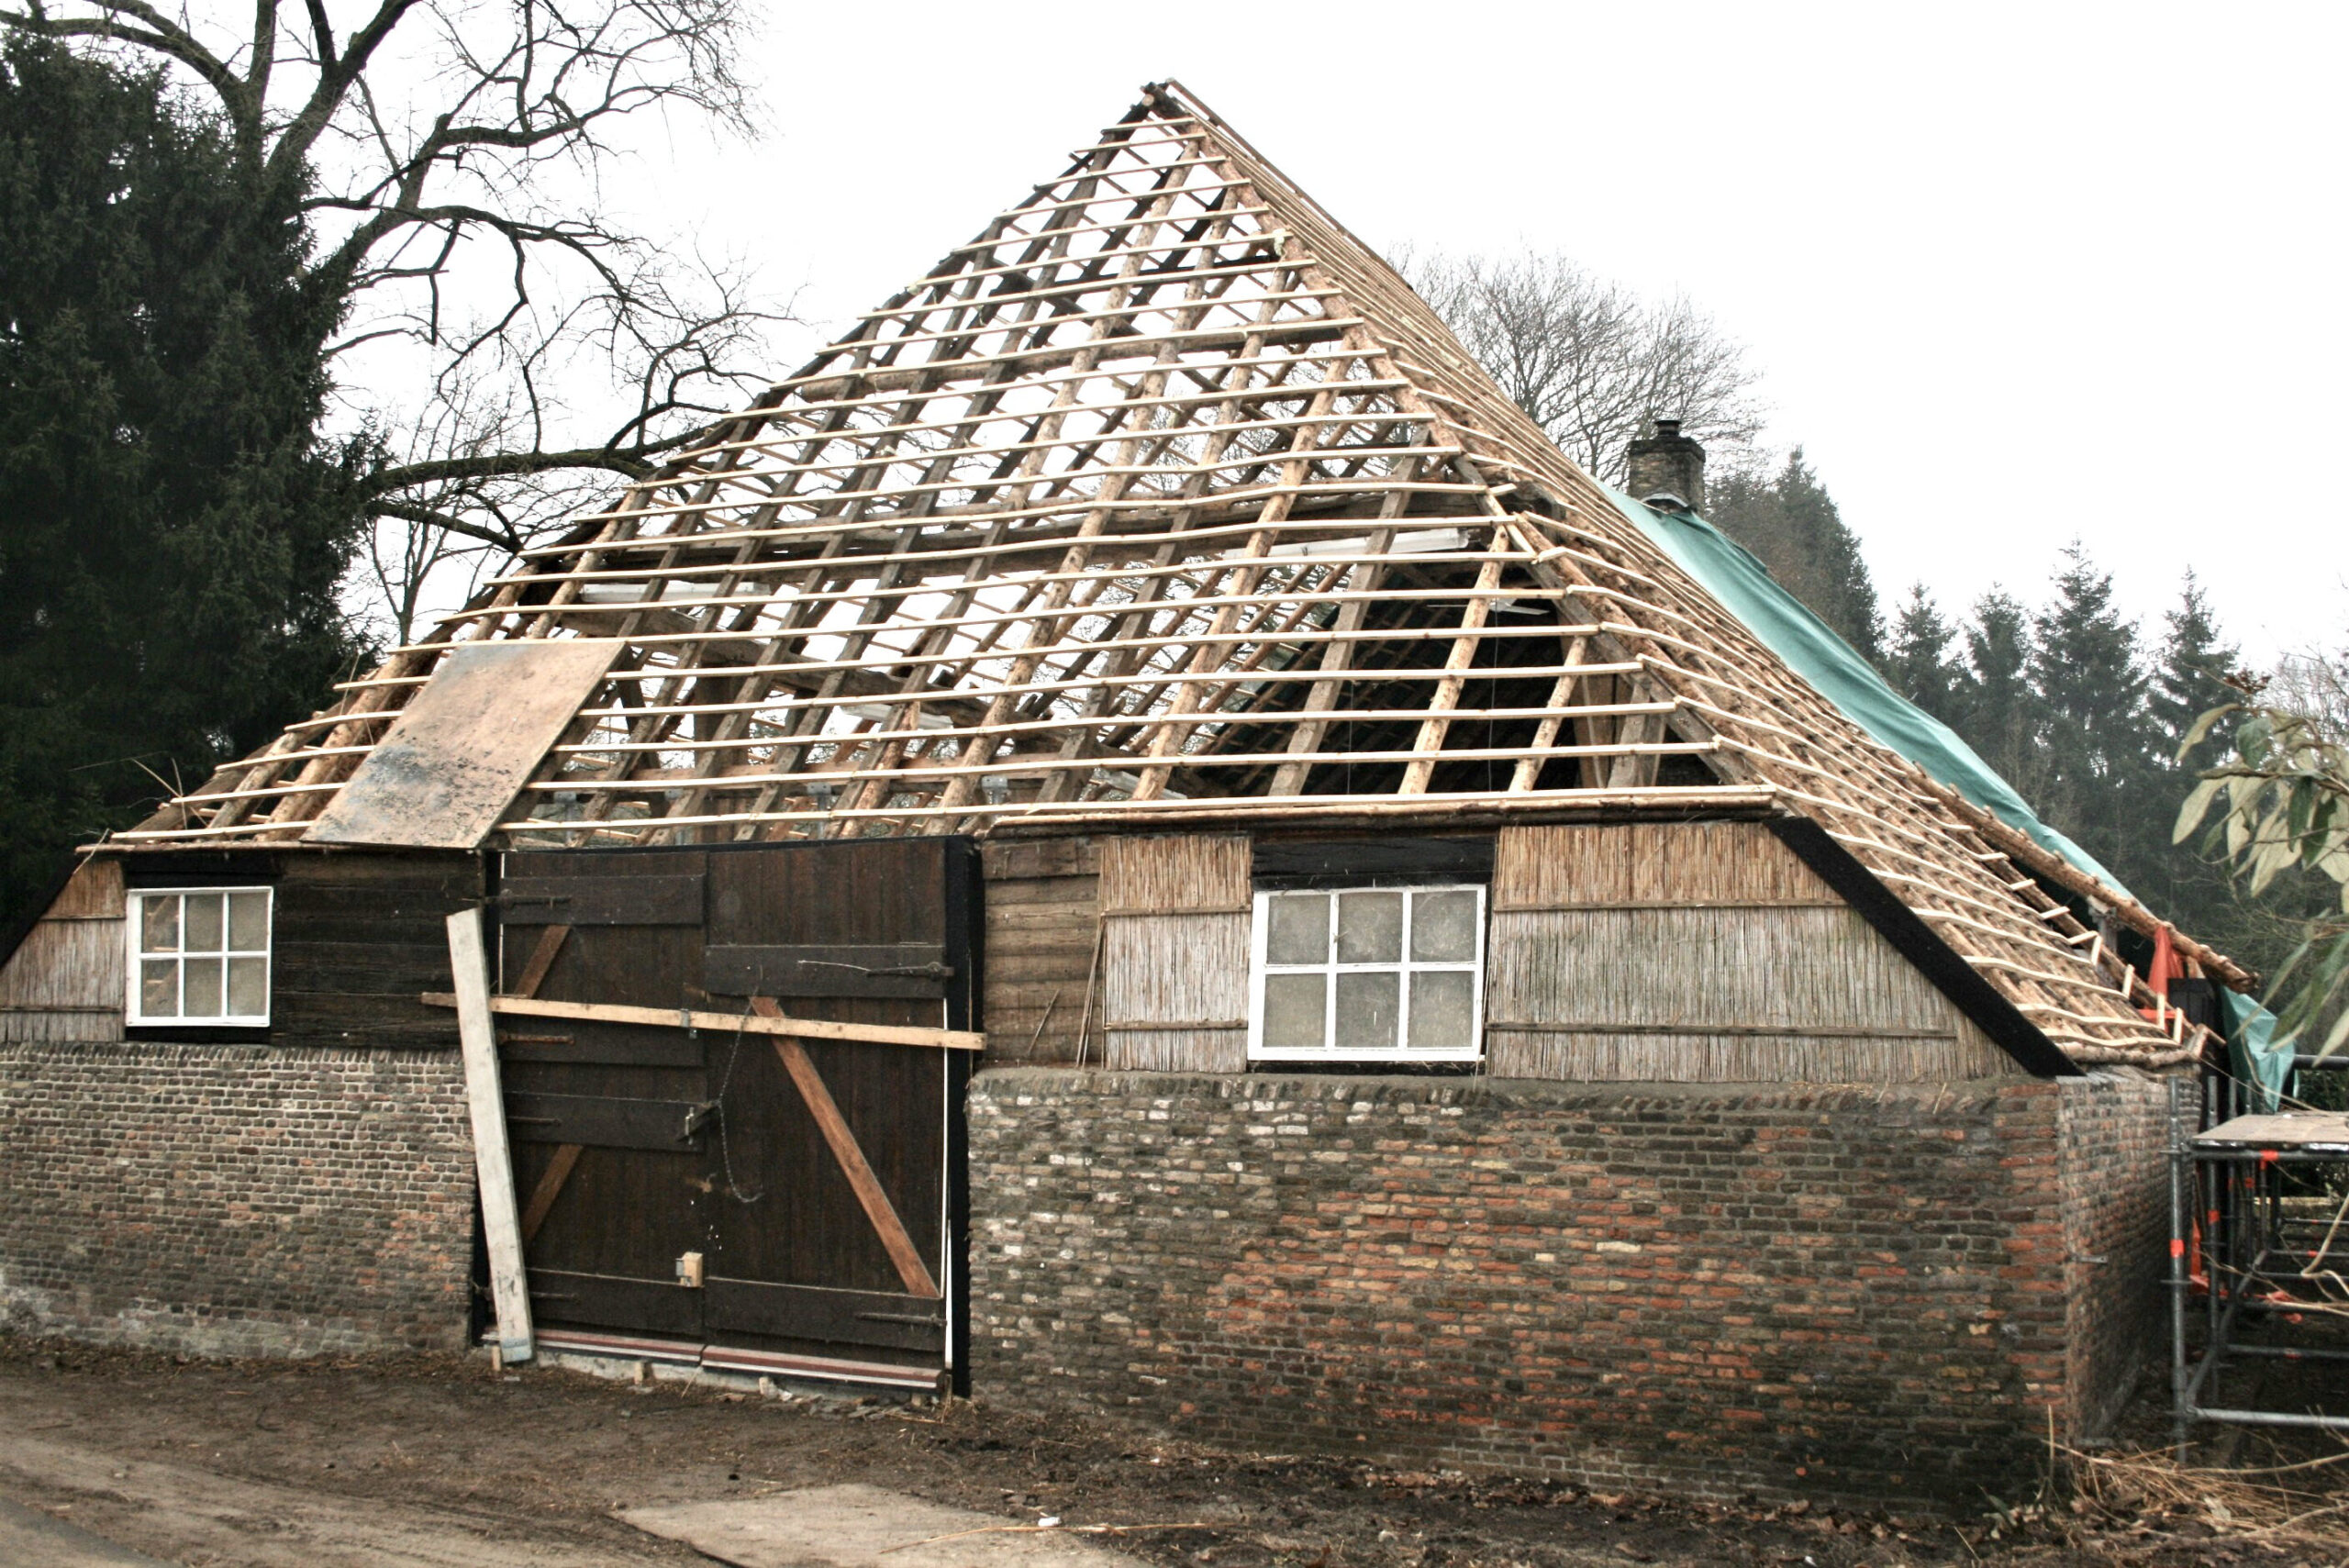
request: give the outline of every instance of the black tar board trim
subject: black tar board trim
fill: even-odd
[[[2082,1070],[1821,827],[1806,817],[1767,818],[1769,829],[1995,1042],[2027,1071],[2043,1077],[2083,1076]]]
[[[86,857],[76,851],[68,851],[61,866],[44,884],[37,901],[29,904],[20,917],[0,931],[0,965],[4,965],[16,955],[17,951],[63,893]]]

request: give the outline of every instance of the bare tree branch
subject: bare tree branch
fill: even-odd
[[[1762,428],[1762,411],[1752,392],[1759,378],[1745,361],[1744,350],[1684,296],[1652,304],[1560,257],[1526,254],[1500,259],[1406,253],[1399,263],[1411,284],[1447,322],[1508,395],[1588,473],[1609,483],[1621,483],[1626,449],[1659,417],[1682,418],[1687,433],[1709,443],[1738,448],[1751,442]]]
[[[681,115],[736,134],[753,128],[736,62],[748,26],[743,0],[373,0],[363,23],[337,34],[327,0],[255,0],[249,33],[165,14],[148,0],[17,0],[0,23],[185,71],[210,90],[252,172],[262,218],[303,224],[314,242],[304,286],[340,312],[338,405],[377,459],[360,484],[384,532],[372,555],[380,614],[404,628],[416,621],[432,573],[479,570],[488,551],[522,546],[619,479],[639,477],[657,457],[766,384],[768,312],[756,308],[740,270],[682,253],[598,201],[596,177],[645,118]]]

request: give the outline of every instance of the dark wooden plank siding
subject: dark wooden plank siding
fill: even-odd
[[[730,1105],[760,1105],[766,1114],[731,1117],[718,1151],[722,1180],[713,1200],[719,1240],[711,1262],[728,1277],[891,1293],[904,1288],[878,1237],[858,1211],[835,1159],[769,1040],[745,1036],[740,1043],[711,1041],[709,1093]],[[708,942],[716,947],[946,947],[948,915],[940,895],[947,856],[967,851],[944,839],[906,839],[796,845],[776,852],[711,854]],[[937,1054],[898,1046],[810,1040],[804,1045],[881,1184],[892,1198],[934,1278],[945,1272],[941,1245],[945,1125]],[[843,1021],[941,1027],[946,1011],[940,997],[838,995],[792,998],[792,1012]],[[812,1200],[822,1205],[824,1223],[774,1222]]]
[[[446,917],[481,897],[482,876],[479,859],[462,852],[288,853],[279,857],[275,906],[271,1044],[455,1050],[458,1039],[451,1013],[420,1004],[418,995],[451,987]]]
[[[529,1248],[534,1296],[540,1279],[569,1275],[561,1297],[533,1304],[545,1321],[678,1333],[698,1333],[698,1300],[671,1284],[679,1255],[704,1247],[711,1205],[707,1151],[587,1147]],[[589,924],[573,928],[537,992],[540,996],[659,1007],[699,1006],[701,931],[697,923]],[[697,1103],[707,1097],[700,1040],[679,1032],[669,1051],[603,1051],[507,1053],[502,1069],[510,1101],[545,1094]],[[522,851],[502,857],[500,892],[518,882],[535,890],[573,878],[590,890],[633,873],[662,887],[685,880],[699,887],[707,856],[699,851]],[[565,923],[563,903],[524,901],[499,905],[501,989],[511,988],[549,924]],[[518,1194],[532,1193],[556,1156],[557,1143],[536,1140],[533,1128],[515,1127],[512,1139]],[[591,1031],[566,1021],[531,1020],[508,1033],[583,1038]],[[601,1040],[620,1038],[607,1025],[592,1030]]]
[[[1077,1059],[1080,1026],[1099,931],[1099,851],[1089,836],[988,841],[982,846],[986,960],[984,1010],[989,1062],[1073,1062]],[[1092,1020],[1097,1042],[1101,1019],[1097,997]]]
[[[482,897],[482,871],[479,858],[462,851],[286,851],[267,852],[184,851],[124,857],[124,875],[128,887],[269,884],[275,889],[273,926],[272,1022],[268,1031],[227,1031],[197,1026],[148,1026],[135,1030],[139,1038],[218,1042],[228,1038],[291,1047],[456,1050],[458,1040],[452,1014],[420,1003],[419,995],[451,988],[445,918]]]

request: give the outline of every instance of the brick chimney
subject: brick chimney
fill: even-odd
[[[1631,443],[1628,449],[1629,493],[1634,498],[1661,510],[1703,511],[1705,504],[1705,450],[1699,442],[1681,433],[1682,419],[1657,417],[1653,419],[1653,434]]]

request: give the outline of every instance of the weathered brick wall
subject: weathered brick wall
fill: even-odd
[[[2066,1338],[2069,1359],[2066,1415],[2074,1430],[2099,1435],[2111,1425],[2145,1367],[2155,1363],[2166,1347],[2165,1296],[2169,1217],[2167,1200],[2168,1082],[2125,1070],[2062,1081],[2060,1106],[2063,1211],[2069,1285]]]
[[[2046,1407],[2065,1404],[2066,1307],[2058,1086],[2033,1080],[1866,1088],[1747,1084],[1565,1084],[1517,1080],[1150,1075],[1019,1067],[980,1073],[970,1089],[974,1392],[1037,1407],[1100,1407],[1236,1445],[1480,1465],[1716,1495],[1847,1495],[1979,1504],[1981,1485],[2011,1497],[2043,1464]]]
[[[368,1349],[461,1347],[468,1320],[473,1178],[461,1064],[453,1053],[116,1042],[0,1045],[0,1309],[15,1329],[214,1354],[279,1355]]]

